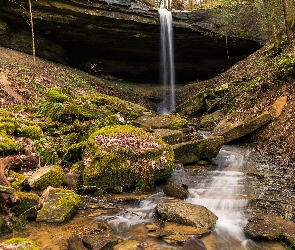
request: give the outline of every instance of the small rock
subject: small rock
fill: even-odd
[[[170,182],[164,187],[163,192],[168,196],[170,196],[181,199],[186,199],[188,196],[188,190],[183,187],[177,185],[171,182]]]
[[[78,235],[74,234],[68,239],[68,250],[87,250],[87,248],[83,245],[82,240]]]
[[[195,236],[193,236],[187,239],[187,240],[181,249],[182,250],[207,250],[207,249],[203,242]]]

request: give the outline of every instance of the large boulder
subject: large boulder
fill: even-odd
[[[83,165],[84,169],[82,174],[84,185],[94,189],[103,190],[131,186],[135,185],[138,190],[143,190],[153,186],[155,181],[169,178],[172,172],[174,165],[174,155],[171,146],[142,129],[129,125],[108,126],[98,130],[89,136],[88,144],[83,155]]]
[[[36,220],[37,222],[60,223],[68,221],[75,213],[79,207],[82,203],[80,197],[74,192],[66,189],[49,187],[42,193],[42,208],[38,211]]]
[[[228,143],[234,140],[242,137],[256,130],[264,125],[273,119],[273,116],[267,111],[266,111],[261,114],[260,115],[253,118],[236,123],[229,122],[226,120],[221,121],[212,131],[213,135],[223,136],[224,138],[224,143]]]
[[[219,136],[213,136],[208,138],[179,143],[179,144],[172,145],[173,150],[175,155],[175,160],[180,162],[183,163],[188,163],[195,162],[201,159],[208,159],[215,158],[218,154],[223,144],[223,137]]]
[[[285,220],[278,216],[262,214],[250,219],[246,226],[244,228],[245,233],[254,238],[266,238],[270,240],[281,240],[287,243],[291,247],[290,250],[295,248],[295,222]]]
[[[209,229],[214,227],[218,217],[204,206],[192,204],[181,202],[175,203],[165,203],[157,205],[156,210],[164,219],[181,224],[192,226],[199,228],[205,228]]]

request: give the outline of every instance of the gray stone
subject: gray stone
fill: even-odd
[[[163,192],[168,196],[170,196],[181,199],[186,199],[188,196],[188,190],[181,186],[179,186],[171,182],[170,182],[164,187]]]
[[[285,220],[278,216],[262,214],[256,217],[249,219],[249,221],[243,230],[250,236],[256,238],[266,238],[270,240],[280,240],[284,241],[291,247],[290,250],[295,248],[295,222]]]
[[[175,203],[169,203],[159,204],[156,208],[157,211],[164,219],[181,224],[192,226],[200,228],[205,228],[209,229],[214,227],[218,217],[204,206],[191,204],[182,202]]]

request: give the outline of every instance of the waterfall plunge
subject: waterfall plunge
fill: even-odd
[[[162,103],[158,106],[158,114],[170,114],[175,108],[176,103],[175,98],[175,80],[174,57],[173,33],[172,21],[172,17],[171,12],[165,9],[159,9],[161,31],[161,77],[163,88],[163,99]]]

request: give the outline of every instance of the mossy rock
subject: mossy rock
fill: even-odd
[[[106,95],[101,94],[90,96],[76,96],[71,93],[64,94],[63,90],[53,89],[55,90],[50,90],[47,96],[47,101],[42,104],[39,112],[48,117],[50,117],[53,121],[57,121],[69,124],[69,123],[73,123],[75,119],[82,121],[92,120],[93,119],[101,121],[100,123],[105,125],[104,126],[113,124],[114,115],[120,114],[126,119],[133,119],[141,115],[146,109],[140,106],[127,101],[124,101],[118,98]],[[106,121],[102,121],[104,118]]]
[[[42,193],[42,208],[38,212],[36,220],[37,222],[60,223],[66,222],[70,220],[77,210],[82,203],[81,198],[74,191],[58,188],[49,187]]]
[[[2,249],[6,249],[23,250],[38,250],[42,248],[39,248],[38,244],[32,240],[25,238],[12,238],[10,239],[5,241],[1,243],[0,244],[0,248]]]
[[[51,166],[47,166],[39,168],[28,180],[30,187],[36,190],[43,190],[47,188],[49,186],[56,187],[60,187],[63,181],[64,173],[61,167],[54,165],[49,165]]]
[[[184,127],[188,123],[187,120],[177,115],[156,115],[150,114],[152,115],[144,115],[139,117],[134,121],[134,125],[145,128],[150,129],[180,129]]]
[[[163,141],[171,145],[179,143],[183,141],[185,137],[185,133],[180,130],[162,129],[156,129],[152,132],[155,134],[160,137]]]
[[[72,162],[77,162],[77,161],[82,159],[82,155],[85,147],[86,147],[87,143],[85,142],[82,142],[74,144],[71,145],[67,148],[65,153],[63,157],[63,161]]]
[[[9,172],[9,179],[11,186],[12,187],[17,190],[21,190],[24,185],[26,180],[27,180],[27,177],[24,175],[11,170]]]
[[[23,137],[29,138],[32,139],[36,139],[36,140],[40,139],[43,135],[42,129],[37,125],[29,125],[31,126],[26,126],[18,129],[18,136]]]
[[[83,157],[84,168],[82,176],[83,176],[84,185],[98,189],[104,190],[112,188],[131,186],[135,185],[138,190],[143,190],[153,186],[155,181],[162,179],[169,178],[172,172],[173,166],[174,155],[171,147],[151,134],[142,129],[129,125],[108,126],[98,130],[91,135],[88,140],[88,144],[84,152]]]
[[[52,89],[47,93],[46,98],[46,99],[52,102],[59,102],[64,103],[62,102],[70,101],[70,97],[63,93],[62,94],[63,90],[61,89]]]
[[[8,135],[12,135],[14,132],[16,128],[15,124],[13,123],[15,122],[9,121],[4,121],[6,122],[2,121],[5,119],[0,119],[0,130],[3,134],[3,132],[7,134]]]
[[[191,118],[196,117],[200,117],[205,112],[214,112],[218,107],[220,100],[220,96],[219,96],[223,91],[227,91],[227,89],[222,89],[216,88],[218,89],[209,89],[198,93],[183,103],[176,107],[176,108],[173,112],[173,113],[177,113],[182,116]]]
[[[16,153],[22,150],[23,146],[23,144],[19,142],[15,142],[11,139],[10,138],[6,133],[0,131],[0,154],[4,154],[4,155]]]
[[[21,216],[21,215],[28,219],[28,218],[33,219],[34,219],[37,217],[37,213],[39,202],[39,197],[37,194],[33,193],[17,192],[16,194],[20,200],[20,204],[15,205],[17,206],[12,207],[10,211],[15,215],[17,216]]]

